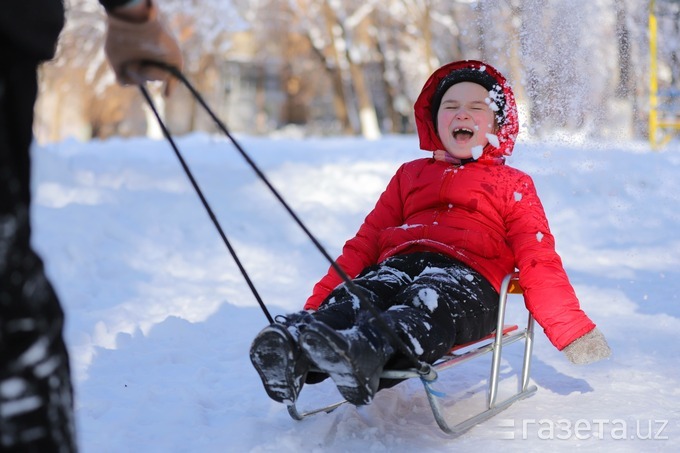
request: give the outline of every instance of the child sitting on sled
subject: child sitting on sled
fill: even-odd
[[[262,330],[252,342],[250,357],[271,399],[290,404],[296,401],[302,385],[330,376],[345,399],[355,405],[369,404],[378,389],[381,371],[403,361],[403,355],[383,329],[387,326],[418,359],[431,363],[446,354],[452,346],[477,340],[492,332],[496,324],[499,288],[503,277],[517,268],[527,307],[552,343],[574,364],[590,363],[611,355],[605,338],[582,310],[555,248],[555,243],[533,182],[527,174],[505,165],[505,157],[511,155],[519,127],[514,95],[505,78],[494,67],[475,60],[452,62],[436,70],[425,84],[414,106],[421,149],[433,152],[433,156],[408,162],[400,167],[354,237],[347,242],[336,264],[351,278],[354,285],[379,313],[380,321],[364,308],[333,268],[316,284],[302,311],[290,314]]]

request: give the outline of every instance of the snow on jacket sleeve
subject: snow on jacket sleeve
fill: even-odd
[[[564,269],[560,258],[555,249],[555,240],[550,231],[547,219],[531,178],[527,174],[519,178],[511,199],[510,208],[506,218],[509,245],[513,251],[520,274],[519,281],[524,291],[524,297],[527,308],[532,314],[554,346],[561,350],[575,340],[592,330],[596,326],[580,308],[579,302]]]
[[[382,230],[391,226],[400,226],[403,222],[403,207],[400,185],[400,181],[404,173],[404,164],[393,177],[385,190],[379,198],[373,210],[368,214],[356,235],[345,243],[341,254],[336,261],[339,266],[350,278],[354,278],[366,267],[376,264],[380,254],[379,235]],[[314,286],[312,294],[306,302],[304,308],[316,310],[326,298],[333,289],[341,283],[342,279],[335,270],[331,267],[326,275]]]

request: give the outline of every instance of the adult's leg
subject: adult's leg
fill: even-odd
[[[37,92],[36,67],[30,64],[10,63],[0,69],[0,451],[76,451],[73,417],[73,399],[68,355],[62,338],[63,324],[63,313],[54,290],[46,278],[42,262],[30,246],[30,163],[29,150],[32,136],[33,110]]]

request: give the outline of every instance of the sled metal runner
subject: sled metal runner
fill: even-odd
[[[441,430],[455,438],[476,425],[492,417],[507,408],[515,402],[533,395],[537,391],[537,387],[529,384],[534,331],[534,320],[530,313],[525,327],[521,329],[516,325],[505,325],[505,315],[508,294],[522,294],[522,290],[518,283],[518,273],[507,274],[500,287],[497,327],[494,333],[475,342],[456,346],[446,355],[433,364],[428,373],[424,374],[414,369],[382,371],[381,379],[400,379],[421,378],[434,418]],[[484,355],[492,352],[491,368],[487,391],[486,409],[458,423],[451,425],[446,419],[441,406],[441,395],[430,387],[437,379],[438,373]],[[499,402],[498,393],[501,360],[503,347],[521,340],[524,340],[524,353],[517,391]],[[343,400],[320,408],[306,411],[299,411],[295,403],[288,405],[288,412],[293,419],[300,420],[322,412],[331,412],[347,402]]]

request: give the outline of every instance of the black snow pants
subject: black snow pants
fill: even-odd
[[[73,402],[69,360],[62,336],[64,316],[55,292],[46,278],[42,262],[30,245],[30,160],[29,151],[32,138],[33,109],[37,91],[36,64],[9,61],[0,66],[0,452],[67,452],[76,451],[73,423]]]
[[[493,331],[496,325],[498,308],[498,293],[484,277],[464,264],[448,256],[430,252],[418,252],[391,257],[379,264],[367,268],[353,281],[376,308],[386,322],[420,359],[431,363],[446,354],[452,346],[480,339]],[[321,304],[314,317],[337,330],[349,329],[358,324],[370,322],[372,315],[360,307],[359,299],[342,284],[332,291],[328,298]],[[398,354],[391,363],[398,368],[400,360]]]

